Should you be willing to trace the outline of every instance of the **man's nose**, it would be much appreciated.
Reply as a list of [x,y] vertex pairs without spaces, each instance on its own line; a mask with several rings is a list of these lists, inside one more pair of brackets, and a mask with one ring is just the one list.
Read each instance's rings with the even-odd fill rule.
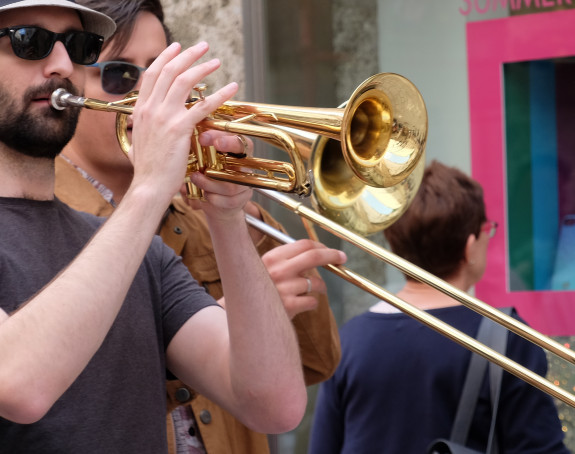
[[48,77],[58,75],[64,78],[68,78],[73,72],[74,66],[63,43],[57,40],[50,54],[46,57],[45,72],[45,76]]

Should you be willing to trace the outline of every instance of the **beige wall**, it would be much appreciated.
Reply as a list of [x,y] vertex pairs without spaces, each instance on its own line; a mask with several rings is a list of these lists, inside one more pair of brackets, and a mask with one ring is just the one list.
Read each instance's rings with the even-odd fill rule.
[[207,41],[210,45],[210,50],[207,57],[221,59],[222,65],[217,73],[206,79],[209,90],[213,91],[234,80],[240,84],[240,91],[235,99],[243,100],[245,78],[244,61],[244,45],[242,11],[242,0],[163,0],[166,17],[166,21],[173,33],[175,40],[181,42],[184,47],[188,47],[202,40]]

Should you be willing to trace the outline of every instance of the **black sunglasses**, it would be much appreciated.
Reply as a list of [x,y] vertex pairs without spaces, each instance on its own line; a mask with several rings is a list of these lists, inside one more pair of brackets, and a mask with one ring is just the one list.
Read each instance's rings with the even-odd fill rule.
[[127,62],[119,61],[106,61],[88,65],[100,69],[102,89],[108,94],[123,95],[133,90],[137,84],[142,72],[148,69]]
[[71,31],[63,33],[57,33],[35,26],[19,26],[0,29],[0,38],[7,35],[10,39],[12,48],[15,55],[20,58],[28,60],[39,60],[47,57],[51,52],[56,42],[59,41],[63,43],[72,62],[83,65],[89,65],[95,63],[99,56],[102,46],[104,40],[102,36],[93,33],[82,31]]

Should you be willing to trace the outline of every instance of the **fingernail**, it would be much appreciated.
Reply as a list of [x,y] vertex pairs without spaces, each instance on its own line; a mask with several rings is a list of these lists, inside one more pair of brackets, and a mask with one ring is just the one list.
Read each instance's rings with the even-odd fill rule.
[[215,67],[219,66],[221,63],[219,59],[217,58],[211,59],[208,63],[210,66]]

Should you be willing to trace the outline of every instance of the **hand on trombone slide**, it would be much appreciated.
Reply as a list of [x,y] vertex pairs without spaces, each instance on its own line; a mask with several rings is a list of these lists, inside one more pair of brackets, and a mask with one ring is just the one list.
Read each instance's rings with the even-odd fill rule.
[[[294,242],[281,245],[269,251],[262,256],[262,260],[281,298],[288,317],[292,319],[298,314],[315,309],[319,302],[318,298],[322,295],[327,295],[327,286],[317,269],[330,264],[335,265],[342,265],[346,262],[347,258],[344,252],[336,249],[329,248],[318,242],[307,239],[302,239]],[[225,298],[220,298],[219,304],[225,307]]]
[[330,264],[341,265],[348,259],[343,251],[329,248],[322,244],[308,239],[303,239],[295,242],[282,245],[271,250],[262,256],[262,260],[279,292],[288,316],[292,319],[299,313],[314,309],[318,303],[318,296],[322,294],[327,295],[327,286],[316,268]]

